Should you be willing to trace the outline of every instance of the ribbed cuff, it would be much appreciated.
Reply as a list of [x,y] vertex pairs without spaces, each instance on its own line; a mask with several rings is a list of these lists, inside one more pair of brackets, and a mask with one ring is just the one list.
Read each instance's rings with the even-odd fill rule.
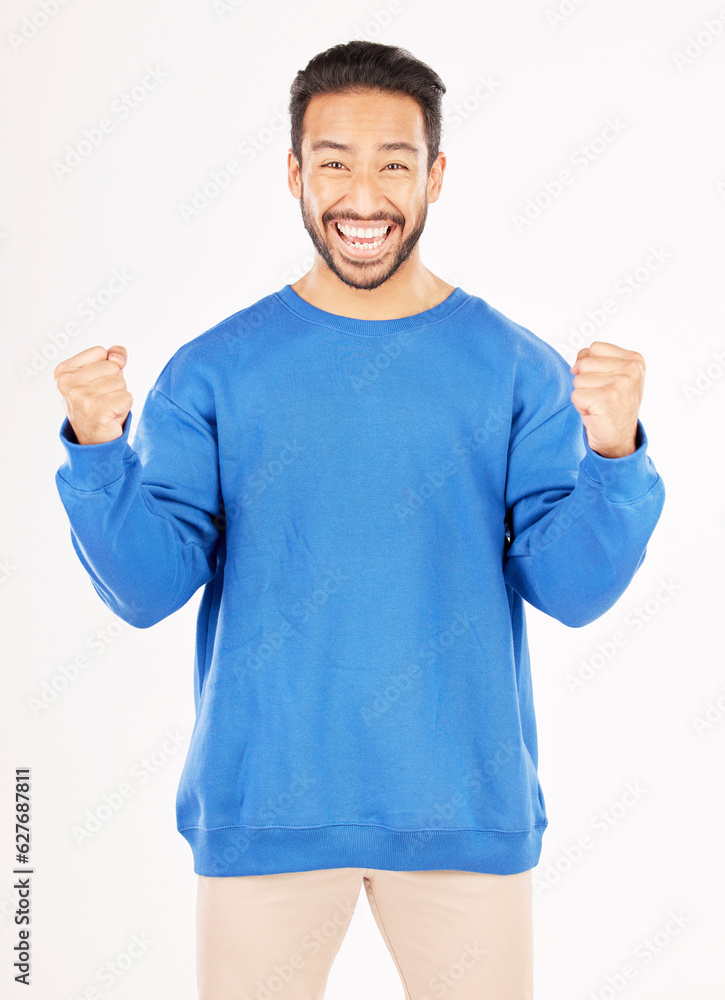
[[601,484],[608,499],[623,503],[635,501],[648,493],[659,479],[659,475],[647,453],[648,438],[642,423],[638,419],[635,442],[636,448],[630,455],[614,458],[608,458],[593,451],[588,443],[585,425],[581,429],[586,452],[580,464],[580,470],[585,472],[594,482]]
[[128,442],[129,433],[132,420],[132,411],[128,412],[122,436],[110,441],[96,444],[80,444],[67,417],[63,420],[58,436],[65,450],[65,460],[58,470],[57,475],[70,486],[80,491],[91,492],[103,488],[119,479],[122,474],[122,462],[131,460],[135,454]]

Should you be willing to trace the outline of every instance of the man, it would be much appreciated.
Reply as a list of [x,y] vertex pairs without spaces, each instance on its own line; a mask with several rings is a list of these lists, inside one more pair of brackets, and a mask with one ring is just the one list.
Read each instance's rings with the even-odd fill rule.
[[638,417],[646,365],[640,353],[598,341],[581,351],[571,369],[554,348],[474,295],[435,276],[421,263],[418,243],[430,204],[439,198],[447,158],[439,149],[443,84],[433,70],[400,48],[355,40],[317,55],[292,83],[288,180],[317,253],[310,273],[219,323],[175,351],[148,395],[130,447],[131,399],[124,377],[126,347],[92,347],[59,364],[54,373],[68,413],[59,432],[67,455],[55,479],[70,520],[73,545],[102,600],[125,621],[144,629],[176,611],[201,587],[195,661],[195,725],[177,796],[177,827],[191,846],[197,878],[198,992],[206,1000],[269,996],[320,998],[362,886],[409,997],[441,996],[519,1000],[533,996],[531,878],[548,820],[541,788],[524,601],[573,628],[590,623],[616,603],[639,567],[664,503],[664,485],[646,451],[647,437]]

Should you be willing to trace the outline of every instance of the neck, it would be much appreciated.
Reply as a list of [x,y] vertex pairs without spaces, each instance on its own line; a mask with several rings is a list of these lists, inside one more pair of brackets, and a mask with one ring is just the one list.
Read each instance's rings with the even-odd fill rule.
[[309,303],[325,311],[347,317],[365,320],[393,319],[415,314],[434,307],[450,295],[455,286],[444,281],[425,268],[419,260],[414,261],[410,258],[386,281],[374,289],[360,289],[349,286],[339,279],[316,253],[315,261],[311,270],[291,286],[293,290]]

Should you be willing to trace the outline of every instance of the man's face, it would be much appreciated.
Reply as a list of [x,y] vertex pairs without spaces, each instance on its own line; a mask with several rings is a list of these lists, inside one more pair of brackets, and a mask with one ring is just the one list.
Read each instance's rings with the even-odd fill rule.
[[[440,152],[429,175],[423,116],[417,102],[405,95],[371,91],[317,96],[311,100],[305,113],[301,170],[291,150],[288,156],[290,191],[299,198],[303,222],[321,259],[344,284],[357,289],[374,289],[390,278],[411,255],[424,229],[429,202],[437,199],[446,158]],[[355,228],[356,233],[345,235],[338,225]],[[404,144],[395,148],[380,149],[385,144]],[[385,230],[367,236],[367,230]]]

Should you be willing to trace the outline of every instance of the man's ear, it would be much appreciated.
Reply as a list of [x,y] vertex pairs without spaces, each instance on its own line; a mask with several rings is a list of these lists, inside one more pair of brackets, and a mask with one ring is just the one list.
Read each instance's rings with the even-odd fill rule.
[[446,165],[447,162],[445,153],[441,151],[438,154],[432,165],[429,173],[428,186],[428,202],[431,203],[437,201],[439,197]]
[[287,165],[288,163],[288,186],[293,196],[299,200],[301,197],[301,184],[300,180],[301,168],[291,147],[288,151]]

